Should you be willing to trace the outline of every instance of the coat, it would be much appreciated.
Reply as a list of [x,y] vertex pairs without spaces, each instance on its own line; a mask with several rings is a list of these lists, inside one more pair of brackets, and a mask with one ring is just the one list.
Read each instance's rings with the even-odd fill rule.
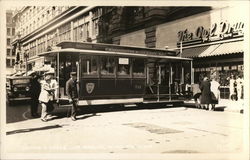
[[33,78],[31,81],[31,85],[30,90],[31,96],[33,100],[38,100],[41,90],[41,85],[38,81],[37,78]]
[[211,88],[210,90],[211,85],[209,81],[202,81],[200,86],[201,92],[201,104],[210,104],[212,103],[211,96]]
[[73,99],[78,98],[78,92],[79,88],[78,83],[77,81],[72,81],[74,80],[70,78],[66,83],[66,93],[69,99]]
[[56,81],[51,80],[51,82],[49,83],[44,80],[42,81],[41,82],[41,91],[39,97],[39,101],[46,103],[50,102],[48,101],[53,101],[55,98],[55,91],[58,86],[57,85],[55,82]]

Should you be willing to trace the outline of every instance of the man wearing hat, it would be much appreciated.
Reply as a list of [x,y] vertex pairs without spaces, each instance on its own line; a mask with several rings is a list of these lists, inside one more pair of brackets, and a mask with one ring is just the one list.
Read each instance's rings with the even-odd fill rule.
[[78,96],[79,86],[77,80],[76,72],[71,72],[70,74],[70,78],[66,83],[66,93],[69,99],[69,103],[73,104],[72,105],[71,116],[71,118],[74,122],[76,119],[77,104]]
[[55,82],[55,80],[52,80],[52,78],[54,74],[54,72],[47,72],[45,73],[44,74],[44,79],[45,80],[41,81],[41,92],[39,96],[39,101],[40,101],[42,106],[41,119],[44,122],[48,121],[47,117],[49,112],[51,112],[52,111],[54,107],[53,106],[53,102],[55,98],[55,92],[58,86]]

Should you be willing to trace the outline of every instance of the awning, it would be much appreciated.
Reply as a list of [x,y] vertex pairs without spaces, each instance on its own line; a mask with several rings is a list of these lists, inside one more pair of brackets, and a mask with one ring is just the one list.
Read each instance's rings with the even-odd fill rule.
[[233,42],[220,44],[220,46],[218,47],[212,52],[207,56],[212,56],[223,55],[228,54],[243,53],[244,51],[244,41],[236,41],[238,42]]
[[190,48],[184,49],[182,53],[182,57],[193,58],[199,57],[203,57],[218,56],[228,54],[232,54],[243,53],[244,51],[244,41],[233,41],[235,42],[231,42],[216,44],[203,46]]

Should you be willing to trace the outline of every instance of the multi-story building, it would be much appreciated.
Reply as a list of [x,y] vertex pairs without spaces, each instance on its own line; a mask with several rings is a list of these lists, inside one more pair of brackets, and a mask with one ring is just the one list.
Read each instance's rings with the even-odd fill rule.
[[131,33],[138,30],[145,29],[145,36],[138,35],[143,39],[140,43],[142,44],[134,43],[132,38],[131,43],[139,46],[156,47],[155,44],[154,32],[155,32],[154,26],[169,21],[171,21],[179,17],[183,17],[206,11],[210,9],[209,7],[202,7],[190,8],[188,12],[182,13],[187,7],[177,8],[179,7],[95,7],[73,6],[70,7],[66,6],[48,6],[44,7],[40,6],[27,6],[18,11],[14,16],[16,23],[17,38],[13,43],[14,48],[17,48],[17,51],[20,55],[21,68],[27,64],[27,69],[29,70],[33,68],[39,68],[44,65],[44,59],[37,56],[38,54],[47,50],[51,50],[57,43],[65,40],[74,41],[102,42],[107,43],[123,44],[121,37],[123,35]]
[[15,58],[15,52],[12,51],[12,48],[11,43],[13,38],[15,34],[15,25],[14,25],[12,17],[13,17],[13,11],[9,10],[7,10],[6,13],[6,24],[7,34],[6,38],[7,36],[6,53],[7,53],[6,56],[6,71],[7,73],[5,74],[10,74],[14,72]]
[[18,53],[20,53],[20,59],[21,69],[23,65],[29,70],[36,68],[41,68],[44,64],[44,59],[37,56],[40,53],[54,48],[57,43],[64,40],[85,41],[96,41],[97,30],[92,30],[90,26],[95,25],[93,19],[92,21],[93,12],[89,11],[94,7],[84,7],[80,6],[76,7],[60,6],[27,6],[18,11],[14,16],[14,18],[16,21],[16,30],[17,34],[15,40],[12,45],[16,48]]

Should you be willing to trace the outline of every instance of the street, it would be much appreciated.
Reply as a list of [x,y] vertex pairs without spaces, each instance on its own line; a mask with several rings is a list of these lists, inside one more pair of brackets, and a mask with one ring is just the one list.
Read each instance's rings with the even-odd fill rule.
[[[145,107],[142,109],[135,108],[107,107],[104,109],[100,107],[92,108],[83,108],[77,118],[77,121],[72,121],[67,115],[67,109],[57,109],[49,122],[42,122],[39,118],[30,120],[29,107],[26,103],[14,106],[8,107],[7,112],[12,111],[16,117],[21,116],[12,120],[13,116],[7,117],[6,136],[6,153],[153,153],[161,154],[176,153],[238,153],[242,151],[243,139],[242,135],[243,131],[243,114],[217,111],[209,111],[192,108],[181,107],[169,108],[161,108]],[[18,114],[13,112],[14,110],[18,110]],[[10,116],[10,112],[6,114]]]

